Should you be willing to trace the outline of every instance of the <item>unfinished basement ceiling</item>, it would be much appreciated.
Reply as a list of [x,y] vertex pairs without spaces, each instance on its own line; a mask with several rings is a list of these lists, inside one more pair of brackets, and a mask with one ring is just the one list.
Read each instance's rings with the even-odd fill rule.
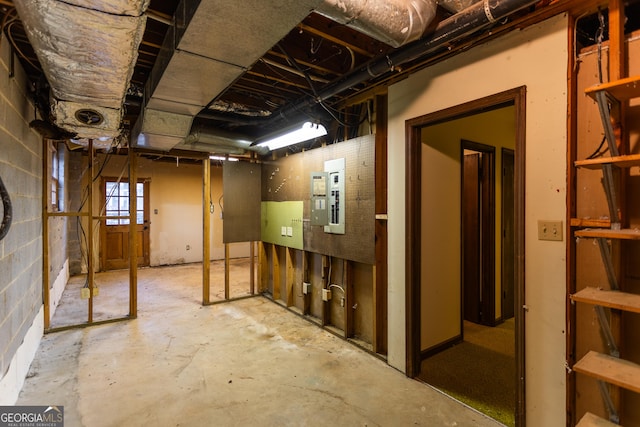
[[[417,69],[514,26],[514,22],[529,19],[529,23],[566,9],[582,10],[587,5],[579,1],[490,0],[486,3],[469,0],[413,1],[396,0],[376,2],[321,0],[258,1],[208,0],[111,0],[104,2],[81,0],[62,2],[58,0],[17,1],[0,0],[4,31],[31,82],[41,115],[52,127],[39,122],[37,128],[48,137],[64,139],[75,131],[86,139],[98,136],[78,126],[65,127],[64,118],[78,119],[78,115],[61,111],[59,105],[103,112],[109,126],[124,135],[123,143],[164,152],[178,149],[216,153],[246,153],[252,141],[278,128],[306,119],[321,121],[330,131],[328,142],[344,139],[345,126],[356,126],[368,112],[367,105],[357,105],[347,112],[345,106],[356,104],[367,98],[364,93],[374,87],[381,87]],[[131,61],[130,68],[121,70],[113,82],[115,97],[107,102],[99,91],[108,76],[100,71],[93,72],[81,85],[74,79],[62,94],[42,54],[44,48],[38,43],[31,44],[33,21],[55,36],[57,30],[73,34],[77,28],[84,28],[86,35],[108,26],[93,24],[87,19],[70,19],[53,24],[48,13],[54,7],[89,9],[88,16],[131,15],[143,29],[134,26],[125,39],[107,31],[100,41],[109,40],[112,46],[98,47],[90,38],[83,46],[81,38],[71,38],[74,46],[85,51],[71,53],[79,64],[109,60],[124,53],[124,62]],[[74,99],[68,94],[90,92],[95,91],[96,100]],[[39,12],[31,7],[37,3],[46,6]],[[494,20],[491,11],[505,14]],[[363,11],[361,5],[366,3],[370,9]]]

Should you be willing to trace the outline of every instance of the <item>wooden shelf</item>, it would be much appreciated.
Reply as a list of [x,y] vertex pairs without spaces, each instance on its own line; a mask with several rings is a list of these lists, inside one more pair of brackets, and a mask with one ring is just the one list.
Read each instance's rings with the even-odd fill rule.
[[576,425],[576,427],[614,427],[619,425],[599,417],[591,413],[587,412]]
[[604,290],[591,287],[587,287],[570,296],[573,301],[585,303],[607,307],[631,312],[640,313],[640,295],[610,290]]
[[602,165],[609,164],[622,168],[627,168],[635,166],[640,166],[640,154],[633,154],[631,155],[625,155],[610,157],[601,157],[593,159],[581,160],[575,161],[574,164],[577,167],[585,168],[590,169],[600,169]]
[[595,99],[595,93],[602,91],[606,91],[611,96],[619,100],[628,100],[633,98],[640,97],[640,75],[618,80],[611,82],[599,84],[590,87],[585,90],[585,93]]
[[627,360],[620,359],[593,351],[589,351],[583,358],[574,365],[573,370],[575,371],[606,382],[635,392],[640,394],[640,366]]
[[575,227],[581,227],[610,228],[612,222],[608,219],[603,219],[581,218],[571,218],[570,222],[570,226]]
[[618,230],[606,229],[586,229],[582,230],[579,230],[574,233],[576,237],[599,238],[619,239],[624,240],[640,240],[640,229],[622,229]]

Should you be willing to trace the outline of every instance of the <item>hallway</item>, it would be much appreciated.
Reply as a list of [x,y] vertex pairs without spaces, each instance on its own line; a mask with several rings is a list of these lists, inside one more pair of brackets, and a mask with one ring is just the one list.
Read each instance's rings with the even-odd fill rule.
[[63,405],[67,426],[86,426],[157,425],[161,426],[234,425],[350,425],[497,426],[496,422],[429,387],[406,377],[380,360],[262,297],[258,297],[205,307],[200,305],[201,288],[198,281],[173,280],[181,266],[139,270],[139,319],[49,334],[44,336],[17,403],[21,405]]

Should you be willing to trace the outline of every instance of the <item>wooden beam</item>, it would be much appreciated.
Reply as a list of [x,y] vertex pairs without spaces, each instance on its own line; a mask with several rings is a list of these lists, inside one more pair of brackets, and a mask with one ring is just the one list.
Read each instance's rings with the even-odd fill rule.
[[225,259],[224,292],[225,300],[230,300],[230,247],[228,243],[225,243]]
[[287,307],[294,305],[294,293],[295,271],[295,257],[293,253],[294,249],[285,246],[286,255],[285,253],[286,259],[285,284],[286,292],[286,300],[285,302]]
[[347,260],[343,260],[343,285],[345,296],[344,294],[345,301],[343,309],[344,309],[344,317],[345,321],[344,330],[344,337],[349,338],[355,336],[355,315],[353,307],[355,303],[355,289],[353,269],[351,262]]
[[44,330],[47,331],[50,327],[50,291],[49,282],[50,278],[49,273],[49,195],[51,190],[49,186],[50,184],[49,175],[49,155],[50,151],[48,147],[48,141],[42,138],[42,203],[41,207],[42,211],[42,244],[43,248],[42,271],[42,286],[44,311]]
[[[309,259],[309,254],[307,251],[303,251],[302,256],[302,270],[303,282],[310,283],[309,276],[309,270],[310,266]],[[311,293],[303,294],[303,314],[306,315],[310,314],[311,310]]]
[[210,245],[211,241],[210,234],[210,226],[211,214],[210,210],[211,202],[211,173],[210,160],[207,158],[202,160],[203,168],[203,204],[202,208],[203,216],[203,232],[202,236],[203,240],[203,265],[202,272],[203,282],[202,297],[203,305],[210,304]]
[[[330,265],[332,261],[331,257],[322,254],[322,289],[329,289],[330,281],[329,272],[331,269]],[[322,304],[321,325],[325,326],[330,324],[330,301],[325,301],[323,300]]]
[[137,155],[132,149],[128,151],[129,162],[129,254],[129,317],[133,318],[137,318],[137,281],[138,259],[137,207]]
[[250,242],[250,294],[253,295],[255,294],[255,242],[251,241],[253,242]]
[[388,264],[387,201],[388,194],[387,183],[387,155],[388,151],[387,132],[388,117],[387,106],[388,96],[384,94],[375,96],[375,173],[375,264],[373,270],[373,330],[372,345],[374,353],[387,354],[387,342]]
[[90,139],[87,147],[88,155],[87,154],[88,161],[87,184],[88,192],[87,199],[88,219],[87,242],[87,268],[89,296],[88,301],[88,308],[87,323],[93,323],[93,298],[94,276],[94,265],[93,258],[94,254],[93,229],[93,181],[94,171],[93,160],[94,152],[92,139]]
[[272,292],[272,296],[274,300],[279,300],[281,296],[281,286],[280,279],[281,275],[279,255],[279,246],[274,244],[272,246],[272,265],[273,269]]
[[350,43],[321,31],[315,28],[302,23],[298,25],[299,29],[310,33],[332,42],[336,44],[347,48],[354,52],[369,58],[373,58],[374,54],[368,51]]
[[268,289],[269,269],[267,252],[266,243],[259,241],[258,244],[258,281],[259,287],[258,292],[261,293]]

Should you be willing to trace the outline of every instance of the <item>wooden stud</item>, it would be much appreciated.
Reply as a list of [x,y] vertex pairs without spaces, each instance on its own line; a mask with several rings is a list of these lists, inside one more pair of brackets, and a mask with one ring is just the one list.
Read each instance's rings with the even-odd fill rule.
[[130,148],[128,153],[129,159],[129,248],[129,291],[130,295],[129,302],[129,317],[133,318],[137,318],[137,280],[138,258],[137,207],[137,154]]
[[269,272],[269,267],[267,253],[267,244],[261,241],[258,244],[258,276],[259,292],[261,293],[265,292],[268,288]]
[[387,135],[388,114],[387,109],[388,96],[384,94],[375,97],[376,126],[375,145],[375,211],[376,215],[375,226],[375,263],[373,273],[373,328],[372,345],[374,353],[387,354],[387,321],[388,266],[387,199],[388,192],[387,183],[388,172],[387,163],[388,146]]
[[225,272],[224,279],[224,290],[225,300],[230,300],[230,247],[227,242],[225,245],[225,267],[224,274]]
[[295,257],[293,253],[294,249],[287,247],[285,248],[286,254],[286,268],[285,275],[286,281],[285,285],[286,291],[286,306],[289,307],[294,305],[294,294],[295,272],[295,264],[294,266]]
[[355,290],[354,277],[352,265],[348,260],[343,260],[343,286],[345,295],[344,296],[345,300],[343,310],[344,308],[344,316],[345,322],[344,333],[344,337],[347,338],[353,337],[355,333],[355,315],[353,307],[355,303]]
[[93,159],[94,152],[93,147],[93,140],[90,138],[88,145],[88,195],[87,203],[88,215],[87,246],[88,244],[87,253],[88,253],[87,260],[88,287],[89,291],[88,308],[88,323],[93,323],[93,301],[94,271],[93,260],[94,252],[93,247],[94,243],[93,234],[93,178],[94,174]]
[[[309,253],[303,250],[302,257],[302,263],[303,281],[309,283],[310,283],[309,276],[309,267],[310,269],[309,260]],[[303,315],[309,315],[311,311],[311,293],[303,295]]]
[[255,295],[255,242],[251,241],[253,242],[250,242],[250,293],[251,295]]
[[203,268],[202,272],[203,276],[203,287],[202,291],[203,305],[210,304],[210,231],[210,226],[211,214],[210,210],[211,202],[211,176],[210,159],[207,158],[202,160],[203,164]]
[[274,244],[272,246],[272,263],[273,269],[272,292],[272,296],[274,300],[279,300],[281,296],[281,285],[280,281],[281,275],[280,269],[279,252],[279,246]]
[[[331,270],[330,265],[332,261],[331,257],[324,255],[322,257],[322,289],[328,289],[330,284],[329,270]],[[322,307],[321,325],[325,326],[330,324],[330,301],[323,301]]]
[[44,312],[44,330],[47,331],[50,327],[50,314],[49,261],[49,203],[48,196],[51,190],[49,187],[49,152],[47,140],[43,138],[42,169],[42,242],[43,248],[42,273],[42,277]]

